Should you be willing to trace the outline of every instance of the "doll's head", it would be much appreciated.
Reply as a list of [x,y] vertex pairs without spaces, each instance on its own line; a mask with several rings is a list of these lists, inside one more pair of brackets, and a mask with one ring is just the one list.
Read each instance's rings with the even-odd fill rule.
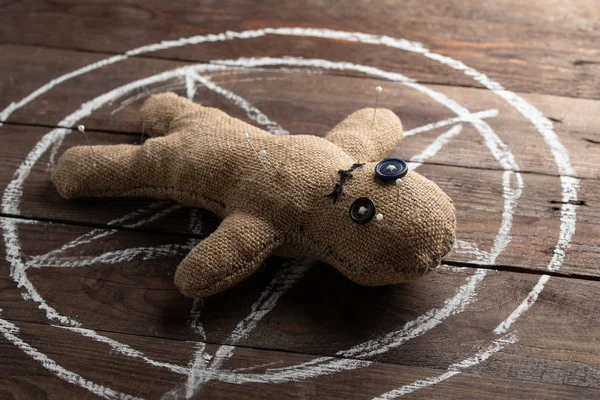
[[408,171],[404,162],[397,159],[387,159],[381,162],[350,166],[348,170],[339,172],[340,178],[330,195],[319,201],[318,211],[314,212],[308,227],[313,246],[322,254],[322,260],[330,263],[352,280],[360,284],[375,286],[395,283],[413,279],[424,274],[439,264],[442,257],[450,251],[453,245],[456,221],[452,201],[437,185],[416,172]]

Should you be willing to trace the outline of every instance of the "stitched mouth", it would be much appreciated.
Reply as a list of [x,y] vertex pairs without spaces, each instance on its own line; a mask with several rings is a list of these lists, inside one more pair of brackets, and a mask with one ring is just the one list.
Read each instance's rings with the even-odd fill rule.
[[339,183],[336,183],[332,192],[325,196],[333,199],[333,203],[335,204],[339,198],[341,196],[345,195],[343,188],[344,188],[344,184],[348,181],[353,178],[353,171],[358,168],[362,168],[365,164],[355,163],[347,170],[339,170],[338,172],[339,176],[340,174]]

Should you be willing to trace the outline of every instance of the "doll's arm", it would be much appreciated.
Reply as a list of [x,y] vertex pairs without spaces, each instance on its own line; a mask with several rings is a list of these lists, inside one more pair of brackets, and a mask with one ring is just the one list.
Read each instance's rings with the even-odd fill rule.
[[175,284],[186,297],[200,297],[209,296],[220,292],[244,279],[255,271],[272,251],[282,243],[282,236],[271,224],[258,217],[243,213],[234,213],[224,219],[219,228],[207,238],[200,242],[186,257],[177,268],[175,275]]
[[367,162],[380,160],[393,148],[400,142],[403,136],[403,128],[400,120],[392,111],[382,108],[375,109],[371,108],[365,108],[352,113],[329,132],[326,139],[334,143],[343,149],[358,162]]
[[[68,149],[61,157],[52,175],[52,179],[60,195],[66,198],[89,196],[116,196],[151,195],[147,193],[140,193],[139,189],[155,186],[165,186],[165,171],[174,157],[169,157],[168,134],[172,132],[171,124],[178,116],[202,112],[203,107],[173,93],[164,93],[152,96],[145,102],[141,110],[143,127],[151,136],[162,136],[140,145],[88,146],[79,146]],[[153,197],[167,197],[164,193]]]

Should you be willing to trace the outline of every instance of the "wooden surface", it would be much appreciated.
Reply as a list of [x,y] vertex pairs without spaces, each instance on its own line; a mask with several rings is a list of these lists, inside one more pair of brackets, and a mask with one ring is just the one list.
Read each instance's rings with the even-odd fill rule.
[[[5,120],[0,128],[0,185],[3,189],[0,256],[0,395],[1,399],[128,398],[378,398],[596,398],[600,397],[600,51],[600,7],[596,0],[504,2],[416,1],[256,2],[118,1],[0,1],[0,112]],[[348,113],[374,103],[374,86],[385,87],[378,104],[396,111],[408,132],[464,113],[484,113],[483,122],[467,118],[409,136],[390,154],[410,160],[436,143],[444,144],[418,169],[452,196],[457,209],[459,242],[440,268],[416,282],[381,288],[356,286],[327,265],[306,260],[269,259],[255,275],[225,293],[204,300],[183,298],[171,282],[176,266],[194,244],[216,229],[220,221],[209,213],[149,199],[60,199],[49,179],[56,158],[69,147],[86,143],[82,135],[67,128],[83,122],[93,144],[139,143],[142,134],[137,118],[141,102],[152,92],[169,90],[189,94],[183,74],[125,91],[78,121],[65,117],[100,100],[107,93],[130,83],[187,66],[245,57],[290,57],[343,63],[329,70],[319,61],[308,67],[274,65],[257,68],[224,68],[206,74],[221,90],[195,84],[194,99],[257,125],[238,100],[244,99],[289,132],[323,135]],[[141,52],[91,68],[94,64],[142,46],[194,36],[249,31],[260,33],[265,28],[280,28],[279,34],[223,40],[226,36],[210,36],[212,41]],[[421,43],[429,52],[386,46],[395,38]],[[415,80],[417,86],[385,80],[385,73],[401,74]],[[445,144],[438,138],[460,124],[463,130]],[[53,149],[39,150],[51,137],[67,134]],[[290,35],[284,27],[330,29]],[[339,32],[360,32],[374,36],[347,35]],[[86,72],[65,75],[87,66]]]

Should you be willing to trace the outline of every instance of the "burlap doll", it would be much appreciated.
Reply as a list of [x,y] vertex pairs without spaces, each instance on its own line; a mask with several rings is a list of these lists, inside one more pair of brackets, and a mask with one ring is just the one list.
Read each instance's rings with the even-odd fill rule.
[[454,244],[455,218],[452,200],[435,184],[414,171],[407,171],[405,162],[395,159],[380,160],[402,139],[402,124],[394,113],[385,109],[366,109],[356,111],[340,123],[325,138],[309,135],[277,136],[236,119],[215,108],[204,107],[172,93],[165,93],[148,98],[141,111],[143,123],[152,137],[142,145],[88,146],[71,148],[62,156],[52,177],[59,193],[66,198],[86,196],[141,196],[174,200],[182,204],[207,209],[223,218],[221,225],[188,254],[176,270],[175,283],[184,295],[194,297],[211,295],[222,291],[253,273],[269,254],[310,257],[331,264],[353,281],[366,285],[385,285],[413,279],[424,274],[437,265]]

